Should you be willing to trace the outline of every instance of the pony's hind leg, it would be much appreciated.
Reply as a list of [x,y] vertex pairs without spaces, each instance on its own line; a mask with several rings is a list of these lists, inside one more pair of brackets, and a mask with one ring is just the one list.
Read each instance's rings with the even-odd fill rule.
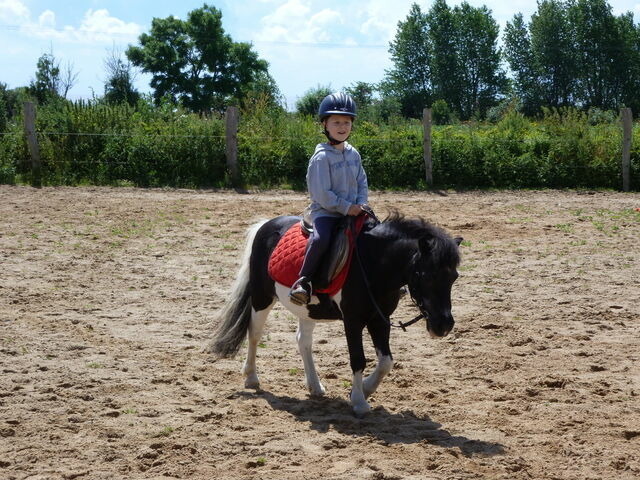
[[260,384],[256,368],[256,359],[257,349],[262,336],[265,323],[269,313],[275,301],[266,308],[256,312],[252,307],[251,314],[251,319],[247,335],[248,347],[247,356],[243,367],[242,372],[245,377],[245,388],[260,389]]
[[299,352],[302,358],[305,372],[307,386],[311,395],[320,396],[325,395],[325,389],[318,376],[313,358],[312,346],[313,340],[313,333],[316,321],[307,319],[299,319],[298,328],[296,337],[298,344]]

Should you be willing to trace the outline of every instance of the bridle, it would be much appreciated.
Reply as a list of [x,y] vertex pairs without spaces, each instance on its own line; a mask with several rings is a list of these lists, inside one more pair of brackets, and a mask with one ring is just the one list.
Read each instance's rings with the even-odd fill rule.
[[[413,276],[424,276],[425,272],[421,270],[412,273],[412,278],[408,285],[409,294],[412,301],[421,313],[407,322],[399,322],[396,324],[391,321],[390,317],[383,313],[374,296],[371,289],[370,284],[360,257],[359,250],[356,243],[354,247],[356,257],[368,295],[377,313],[390,327],[399,328],[406,332],[406,327],[413,325],[423,318],[428,322],[428,315],[423,305],[422,301],[417,300],[413,292],[415,280],[413,280]],[[380,222],[369,207],[364,211],[378,223]],[[417,252],[412,260],[412,264],[415,264],[415,260],[418,255]]]

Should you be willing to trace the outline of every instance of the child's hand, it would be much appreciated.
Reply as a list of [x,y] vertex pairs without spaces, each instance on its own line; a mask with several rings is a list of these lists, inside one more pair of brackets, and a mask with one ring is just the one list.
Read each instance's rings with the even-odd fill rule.
[[347,213],[347,215],[352,216],[356,216],[360,215],[363,211],[360,205],[351,205]]

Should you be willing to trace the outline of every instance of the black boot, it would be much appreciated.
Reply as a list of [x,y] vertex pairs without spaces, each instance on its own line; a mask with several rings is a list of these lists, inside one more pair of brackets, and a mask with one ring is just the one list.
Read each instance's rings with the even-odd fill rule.
[[312,290],[311,283],[309,278],[302,276],[293,284],[289,293],[289,298],[291,301],[293,303],[300,306],[308,304],[310,300]]

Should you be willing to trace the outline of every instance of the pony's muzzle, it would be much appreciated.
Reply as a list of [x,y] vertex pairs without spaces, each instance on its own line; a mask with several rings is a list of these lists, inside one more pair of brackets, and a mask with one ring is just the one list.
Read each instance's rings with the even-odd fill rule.
[[454,323],[455,323],[452,317],[448,319],[437,323],[434,326],[430,320],[427,323],[427,330],[431,338],[442,338],[447,336],[453,329]]

